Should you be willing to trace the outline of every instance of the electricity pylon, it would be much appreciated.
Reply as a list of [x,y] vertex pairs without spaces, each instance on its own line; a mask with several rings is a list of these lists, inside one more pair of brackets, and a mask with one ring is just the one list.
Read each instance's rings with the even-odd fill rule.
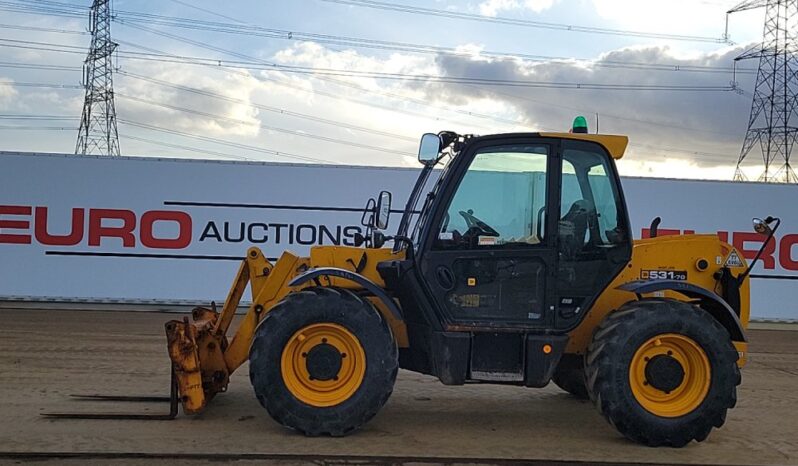
[[90,12],[91,45],[84,63],[84,76],[85,98],[75,151],[76,154],[95,154],[116,156],[120,155],[116,113],[114,101],[112,55],[117,46],[111,39],[110,29],[111,21],[111,11],[110,0],[94,0]]
[[740,153],[734,179],[740,181],[746,179],[741,167],[742,162],[758,147],[764,164],[764,169],[758,181],[791,183],[798,181],[790,162],[790,155],[798,135],[798,114],[796,108],[798,89],[798,67],[796,61],[796,42],[794,32],[798,11],[798,0],[749,0],[739,4],[726,13],[731,13],[765,7],[765,19],[762,43],[740,55],[735,61],[758,58],[759,64],[747,132]]

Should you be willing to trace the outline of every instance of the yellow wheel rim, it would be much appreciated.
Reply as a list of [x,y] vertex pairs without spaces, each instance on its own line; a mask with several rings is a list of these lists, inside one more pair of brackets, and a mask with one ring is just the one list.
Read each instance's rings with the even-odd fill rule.
[[[711,376],[711,366],[705,351],[691,338],[678,334],[669,333],[655,336],[640,346],[634,355],[630,364],[629,376],[632,393],[641,406],[651,413],[663,417],[678,417],[692,412],[703,402],[710,388]],[[680,364],[683,371],[683,377],[677,386],[664,389],[661,382],[659,389],[647,379],[647,368],[657,357],[671,357]]]
[[343,326],[333,323],[315,323],[298,330],[288,341],[281,356],[281,371],[284,383],[290,392],[299,400],[309,405],[319,407],[328,407],[337,405],[349,399],[359,388],[365,375],[366,363],[365,353],[357,337]]

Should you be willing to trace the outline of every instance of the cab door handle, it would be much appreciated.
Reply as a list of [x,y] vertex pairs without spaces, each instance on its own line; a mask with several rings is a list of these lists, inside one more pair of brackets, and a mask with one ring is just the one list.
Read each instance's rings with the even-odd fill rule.
[[440,286],[446,290],[451,290],[454,286],[454,276],[450,269],[444,266],[439,266],[436,271],[436,277],[438,282]]

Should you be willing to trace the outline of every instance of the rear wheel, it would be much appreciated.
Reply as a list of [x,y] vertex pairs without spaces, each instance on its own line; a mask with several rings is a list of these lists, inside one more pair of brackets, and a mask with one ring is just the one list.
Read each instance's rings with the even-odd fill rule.
[[375,415],[387,400],[392,391],[398,367],[397,348],[388,325],[370,303],[347,290],[327,288],[310,288],[287,296],[270,311],[258,328],[250,350],[250,379],[259,401],[277,422],[311,436],[326,435],[341,436],[358,429]]
[[559,388],[580,399],[588,399],[589,397],[585,381],[584,366],[584,356],[575,354],[565,354],[560,361],[554,374],[552,380]]
[[737,360],[738,355],[727,332],[711,315],[695,306],[674,300],[652,300],[630,302],[607,317],[598,328],[588,351],[586,377],[588,393],[603,416],[627,438],[652,446],[683,446],[693,440],[704,441],[714,427],[722,427],[728,409],[736,405],[736,387],[741,381]]

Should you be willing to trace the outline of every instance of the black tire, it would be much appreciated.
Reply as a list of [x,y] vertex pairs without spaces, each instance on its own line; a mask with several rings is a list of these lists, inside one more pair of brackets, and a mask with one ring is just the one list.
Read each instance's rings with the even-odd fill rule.
[[[328,435],[342,436],[357,430],[372,418],[386,402],[392,392],[398,368],[398,350],[388,324],[369,302],[344,289],[322,288],[309,288],[287,296],[270,311],[258,327],[250,351],[250,379],[257,398],[273,419],[284,426],[291,428],[310,436]],[[334,406],[320,407],[307,404],[293,395],[284,382],[281,369],[282,352],[291,337],[301,329],[316,323],[333,323],[343,327],[356,336],[365,354],[366,366],[361,384],[350,397]]]
[[[729,334],[711,315],[697,307],[680,301],[665,299],[647,299],[628,303],[606,317],[597,329],[588,350],[586,361],[586,381],[589,395],[602,415],[621,433],[629,439],[651,446],[663,446],[682,447],[693,440],[704,441],[714,427],[720,427],[724,424],[727,410],[736,405],[736,388],[742,380],[737,363],[738,356]],[[673,333],[688,337],[700,346],[709,360],[710,380],[709,390],[698,406],[691,411],[678,417],[664,417],[651,413],[638,402],[632,391],[629,375],[631,361],[639,347],[652,338],[664,333]]]
[[558,387],[577,398],[587,400],[589,397],[585,380],[584,361],[584,356],[575,354],[565,354],[560,361],[554,374],[552,380]]

